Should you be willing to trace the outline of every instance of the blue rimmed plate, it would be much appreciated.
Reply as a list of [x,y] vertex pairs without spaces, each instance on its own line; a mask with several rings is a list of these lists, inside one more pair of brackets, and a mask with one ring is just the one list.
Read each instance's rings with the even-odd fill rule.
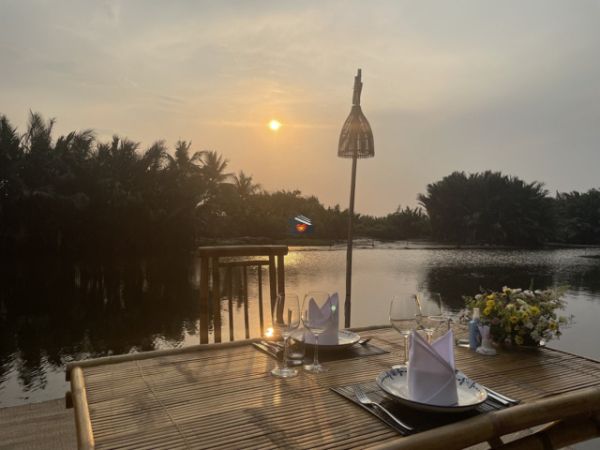
[[456,374],[456,379],[458,399],[458,403],[454,405],[439,405],[419,402],[410,398],[408,393],[407,372],[407,367],[404,366],[384,371],[377,376],[376,381],[378,386],[397,401],[418,410],[433,412],[453,413],[466,411],[477,407],[487,399],[487,393],[483,387],[470,379],[458,370]]

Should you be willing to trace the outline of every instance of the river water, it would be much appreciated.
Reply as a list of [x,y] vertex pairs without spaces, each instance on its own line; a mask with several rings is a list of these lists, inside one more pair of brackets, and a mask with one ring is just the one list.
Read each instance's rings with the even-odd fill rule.
[[[4,262],[0,279],[0,407],[10,406],[62,397],[68,388],[64,378],[64,364],[75,359],[183,346],[199,343],[202,328],[208,321],[210,341],[214,338],[210,320],[202,320],[199,302],[199,265],[197,260],[170,260],[69,263],[36,259]],[[565,315],[574,314],[574,322],[558,341],[551,341],[550,346],[600,360],[600,259],[593,257],[600,254],[600,249],[511,250],[427,249],[403,243],[357,245],[354,254],[352,327],[387,323],[388,304],[395,295],[408,295],[419,290],[439,292],[448,309],[459,310],[462,305],[462,295],[479,293],[480,288],[499,289],[503,286],[544,288],[554,286],[569,285]],[[293,247],[285,258],[286,290],[301,295],[310,290],[338,291],[343,298],[345,287],[345,247]],[[250,270],[248,277],[249,291],[250,333],[253,338],[259,336],[256,271]],[[244,339],[242,302],[233,301],[234,339]],[[228,340],[228,301],[222,301],[223,316],[223,340]],[[268,301],[268,279],[263,268],[264,303]]]

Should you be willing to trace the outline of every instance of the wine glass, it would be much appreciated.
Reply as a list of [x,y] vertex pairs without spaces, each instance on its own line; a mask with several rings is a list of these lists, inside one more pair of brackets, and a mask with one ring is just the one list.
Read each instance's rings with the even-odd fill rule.
[[416,328],[417,322],[418,308],[415,295],[411,295],[407,297],[396,297],[390,302],[389,319],[392,327],[402,335],[404,340],[404,359],[403,364],[408,365],[408,354],[409,336],[411,331]]
[[298,295],[291,293],[281,293],[277,295],[275,306],[272,313],[272,321],[274,329],[284,338],[284,348],[283,367],[276,367],[271,371],[271,375],[282,378],[289,378],[297,375],[298,371],[293,368],[288,368],[288,340],[291,333],[300,326],[300,311]]
[[312,291],[305,294],[302,310],[302,320],[304,327],[312,333],[315,339],[314,348],[314,354],[313,363],[304,366],[304,369],[313,373],[318,373],[328,371],[325,367],[320,364],[318,359],[319,337],[333,322],[334,312],[329,294],[325,292]]
[[433,340],[433,335],[444,323],[448,323],[446,317],[442,314],[441,301],[441,295],[438,293],[433,293],[418,292],[416,295],[417,304],[419,310],[417,319],[420,326],[426,333],[427,337],[427,341],[431,344]]

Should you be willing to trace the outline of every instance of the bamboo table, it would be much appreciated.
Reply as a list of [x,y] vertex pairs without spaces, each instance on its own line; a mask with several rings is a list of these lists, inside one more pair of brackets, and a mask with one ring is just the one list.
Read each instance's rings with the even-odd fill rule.
[[383,448],[460,448],[481,441],[502,444],[496,437],[522,429],[560,419],[559,426],[542,437],[542,441],[570,442],[595,436],[598,432],[600,401],[600,363],[583,357],[549,349],[504,352],[494,357],[485,357],[461,348],[456,349],[456,366],[482,384],[522,401],[521,405],[406,437],[400,436],[372,415],[331,391],[329,387],[371,381],[383,370],[398,362],[402,351],[400,334],[388,328],[360,330],[361,336],[371,336],[373,344],[391,352],[386,354],[325,363],[330,371],[318,375],[302,372],[295,378],[284,380],[273,378],[269,372],[277,362],[250,345],[251,341],[196,346],[189,348],[110,357],[69,364],[79,448],[166,448],[170,449],[185,448],[364,448],[372,446]]

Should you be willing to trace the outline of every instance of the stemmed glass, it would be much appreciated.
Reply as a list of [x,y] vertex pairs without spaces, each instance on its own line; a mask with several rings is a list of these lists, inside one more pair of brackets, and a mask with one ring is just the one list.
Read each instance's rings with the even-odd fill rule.
[[329,294],[325,292],[312,291],[314,292],[309,292],[305,295],[302,309],[302,320],[304,327],[313,334],[315,338],[313,363],[304,366],[304,369],[313,373],[318,373],[328,371],[325,367],[320,364],[318,358],[319,338],[333,321],[334,312],[331,303]]
[[444,323],[448,323],[446,317],[442,314],[441,301],[441,297],[439,293],[428,293],[420,292],[416,294],[417,303],[419,310],[418,315],[418,319],[419,324],[426,333],[427,337],[427,341],[431,344],[433,340],[433,335]]
[[402,335],[404,340],[404,359],[403,364],[408,365],[408,354],[409,336],[411,331],[416,328],[417,323],[418,307],[415,295],[409,295],[411,296],[399,298],[399,297],[393,299],[390,304],[389,319],[392,327]]
[[297,375],[298,371],[293,368],[288,368],[288,340],[291,333],[300,326],[300,311],[298,295],[291,293],[282,293],[277,295],[275,306],[272,312],[272,321],[274,329],[284,338],[284,348],[283,367],[276,367],[270,372],[274,376],[284,378],[292,377]]

